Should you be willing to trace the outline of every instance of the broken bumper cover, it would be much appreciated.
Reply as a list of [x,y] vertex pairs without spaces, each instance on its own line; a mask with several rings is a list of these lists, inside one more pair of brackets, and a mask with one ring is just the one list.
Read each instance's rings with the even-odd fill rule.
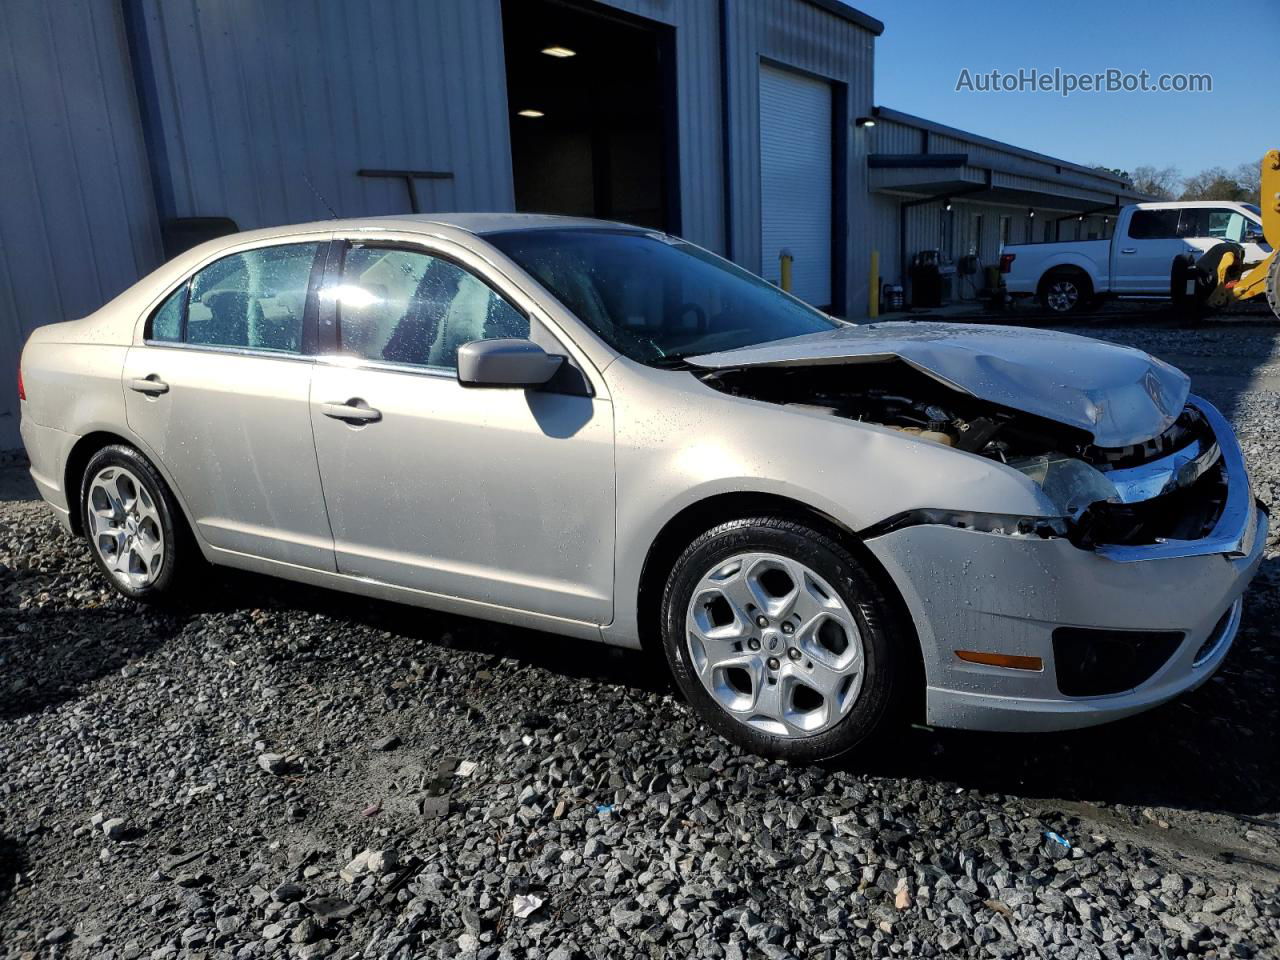
[[[1007,535],[926,523],[895,530],[865,541],[900,588],[919,635],[927,678],[927,721],[933,725],[997,731],[1048,731],[1090,726],[1150,709],[1204,683],[1224,660],[1239,625],[1242,594],[1261,563],[1269,519],[1253,497],[1239,446],[1228,424],[1212,406],[1197,399],[1196,404],[1208,416],[1222,450],[1229,493],[1218,522],[1204,539],[1083,550],[1064,538]],[[1055,647],[1089,634],[1095,630],[1115,650],[1160,635],[1164,650],[1129,688],[1092,696],[1065,696],[1060,675],[1080,666],[1057,663]],[[957,650],[991,651],[1040,660],[1041,670],[1015,669],[962,661]],[[1096,660],[1099,677],[1108,671],[1104,656]]]

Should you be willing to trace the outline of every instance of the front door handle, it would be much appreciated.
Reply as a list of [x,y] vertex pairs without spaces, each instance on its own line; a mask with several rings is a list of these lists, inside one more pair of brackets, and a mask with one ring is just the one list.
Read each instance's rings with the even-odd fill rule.
[[1137,251],[1136,248],[1122,248],[1120,251],[1121,254],[1136,254]]
[[130,388],[134,391],[152,396],[157,396],[169,392],[169,385],[153,374],[143,378],[135,378],[130,381]]
[[363,401],[353,400],[346,402],[326,402],[321,405],[321,412],[327,417],[347,422],[360,423],[367,423],[381,421],[382,415],[379,410],[364,405]]

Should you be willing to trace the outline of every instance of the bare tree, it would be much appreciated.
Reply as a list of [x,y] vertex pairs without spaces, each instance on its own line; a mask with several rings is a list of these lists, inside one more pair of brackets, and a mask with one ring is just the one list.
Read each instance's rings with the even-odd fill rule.
[[1257,198],[1260,191],[1260,164],[1256,162],[1246,162],[1237,167],[1234,176],[1240,186],[1250,194],[1245,200],[1257,203]]
[[1142,165],[1134,168],[1131,181],[1135,190],[1164,200],[1173,200],[1182,178],[1179,170],[1172,166],[1158,168],[1153,165]]
[[1189,177],[1184,182],[1180,200],[1191,200],[1247,201],[1256,197],[1257,193],[1256,189],[1252,191],[1240,183],[1235,174],[1219,166],[1205,169],[1199,173]]

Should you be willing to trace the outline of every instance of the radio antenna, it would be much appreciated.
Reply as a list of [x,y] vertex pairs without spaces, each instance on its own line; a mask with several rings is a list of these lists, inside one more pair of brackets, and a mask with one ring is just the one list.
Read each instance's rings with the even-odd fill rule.
[[338,215],[334,209],[315,186],[305,172],[301,175],[315,196],[329,211],[332,218],[337,219]]

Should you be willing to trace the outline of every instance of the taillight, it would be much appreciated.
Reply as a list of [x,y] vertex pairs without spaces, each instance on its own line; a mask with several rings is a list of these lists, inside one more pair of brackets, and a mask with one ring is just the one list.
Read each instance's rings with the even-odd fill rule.
[[1000,256],[1000,272],[1006,274],[1011,271],[1011,266],[1017,255],[1013,253],[1005,253]]
[[26,399],[25,391],[22,374],[21,366],[19,366],[18,371],[17,381],[18,397],[20,401],[25,401]]

